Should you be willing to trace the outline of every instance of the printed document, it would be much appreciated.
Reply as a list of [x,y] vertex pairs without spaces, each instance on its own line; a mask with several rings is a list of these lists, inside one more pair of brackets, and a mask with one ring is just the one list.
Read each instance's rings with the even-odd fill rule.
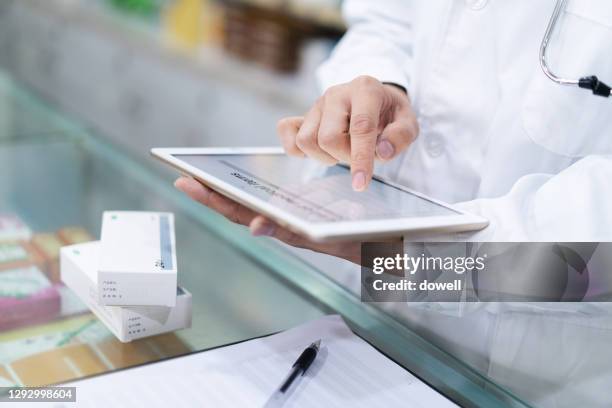
[[313,342],[321,338],[321,348],[315,361],[284,402],[284,407],[403,407],[428,408],[457,407],[452,402],[375,349],[351,331],[339,315],[330,315],[278,334],[241,343],[79,381],[66,385],[76,386],[78,407],[133,407],[137,406],[158,407],[261,407],[276,390],[301,352]]

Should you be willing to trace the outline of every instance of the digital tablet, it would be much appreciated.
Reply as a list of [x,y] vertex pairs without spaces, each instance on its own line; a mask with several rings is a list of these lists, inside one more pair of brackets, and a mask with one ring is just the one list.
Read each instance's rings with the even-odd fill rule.
[[156,157],[196,179],[205,185],[251,209],[266,216],[280,225],[315,241],[350,240],[363,240],[404,235],[411,232],[452,232],[482,229],[488,224],[486,219],[470,214],[379,177],[374,178],[365,192],[354,192],[351,186],[351,176],[349,168],[342,165],[327,167],[320,165],[309,159],[289,157],[279,148],[155,148],[150,152]]

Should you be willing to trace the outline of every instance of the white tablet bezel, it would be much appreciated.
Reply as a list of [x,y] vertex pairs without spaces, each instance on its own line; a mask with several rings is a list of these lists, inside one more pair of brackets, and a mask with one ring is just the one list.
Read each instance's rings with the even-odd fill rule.
[[285,154],[281,147],[211,147],[209,148],[152,148],[151,154],[182,172],[193,177],[207,186],[247,207],[268,217],[280,225],[317,242],[340,240],[361,240],[402,236],[409,232],[420,233],[426,232],[443,233],[478,230],[489,225],[486,219],[476,215],[470,214],[438,200],[433,199],[376,175],[377,180],[457,212],[457,215],[396,218],[361,221],[349,221],[312,223],[298,217],[272,204],[209,174],[175,157],[177,155],[280,154]]

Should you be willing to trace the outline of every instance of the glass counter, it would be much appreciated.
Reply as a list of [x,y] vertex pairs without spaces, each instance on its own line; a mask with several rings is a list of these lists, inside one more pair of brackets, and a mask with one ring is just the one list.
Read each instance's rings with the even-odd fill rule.
[[[25,249],[51,239],[61,242],[34,261],[57,284],[62,306],[53,314],[42,305],[34,306],[29,319],[0,329],[0,385],[32,386],[57,383],[253,338],[287,329],[326,314],[340,313],[355,332],[398,363],[462,406],[527,406],[523,402],[410,330],[381,309],[362,302],[357,296],[273,241],[251,237],[245,229],[234,225],[177,192],[172,185],[175,174],[152,159],[148,161],[130,156],[87,129],[65,118],[4,76],[0,76],[0,215],[19,217],[35,234]],[[58,247],[63,244],[98,238],[102,211],[111,210],[169,211],[175,213],[179,267],[179,283],[193,294],[193,321],[191,329],[121,344],[58,280]],[[3,273],[17,265],[0,261],[0,296],[11,296],[10,290],[28,282],[2,282]],[[12,313],[8,306],[0,315]]]

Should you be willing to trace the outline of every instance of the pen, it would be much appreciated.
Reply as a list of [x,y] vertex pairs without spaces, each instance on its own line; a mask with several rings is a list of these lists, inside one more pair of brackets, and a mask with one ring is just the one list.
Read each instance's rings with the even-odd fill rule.
[[297,379],[304,375],[315,359],[319,351],[321,340],[319,339],[307,347],[293,364],[289,373],[285,379],[263,407],[266,408],[271,408],[281,406],[288,395],[293,384],[295,384]]

